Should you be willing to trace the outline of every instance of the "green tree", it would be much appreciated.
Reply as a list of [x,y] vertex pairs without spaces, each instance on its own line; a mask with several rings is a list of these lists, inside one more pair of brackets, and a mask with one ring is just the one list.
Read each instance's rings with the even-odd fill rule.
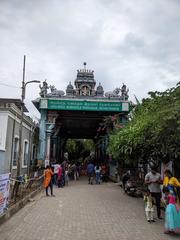
[[109,146],[108,151],[116,158],[126,163],[132,163],[136,164],[139,159],[146,161],[151,157],[157,161],[167,161],[171,160],[176,161],[180,156],[180,84],[178,83],[176,87],[167,90],[163,92],[149,92],[149,98],[143,99],[142,104],[137,105],[133,113],[133,117],[123,129],[118,129],[113,132],[110,136]]
[[68,152],[69,156],[69,160],[72,161],[80,161],[78,160],[83,159],[90,155],[90,152],[93,151],[94,151],[94,144],[93,140],[89,139],[68,139],[65,147],[65,151]]

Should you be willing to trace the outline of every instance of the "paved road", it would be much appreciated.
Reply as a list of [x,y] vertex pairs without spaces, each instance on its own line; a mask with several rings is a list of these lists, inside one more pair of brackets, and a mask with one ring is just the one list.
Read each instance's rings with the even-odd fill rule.
[[55,188],[54,191],[56,197],[45,197],[43,192],[36,196],[35,201],[31,202],[22,209],[9,220],[0,226],[0,239],[3,240],[119,240],[165,240],[178,239],[180,235],[174,237],[165,235],[163,233],[163,222],[159,220],[155,224],[150,224],[145,221],[143,204],[142,199],[138,199],[129,197],[123,193],[120,187],[113,183],[107,183],[100,185],[88,185],[85,180],[74,182],[70,182],[69,186],[62,189]]

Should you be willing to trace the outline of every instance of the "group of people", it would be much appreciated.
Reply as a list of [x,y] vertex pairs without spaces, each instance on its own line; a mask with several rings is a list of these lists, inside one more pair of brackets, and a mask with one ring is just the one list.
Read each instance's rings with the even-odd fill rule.
[[69,180],[75,180],[79,179],[80,173],[80,166],[81,165],[73,163],[71,166],[67,161],[65,161],[60,164],[59,163],[55,163],[50,166],[46,166],[46,168],[44,171],[44,186],[46,190],[46,196],[49,196],[48,190],[50,187],[50,192],[51,196],[54,196],[53,191],[53,185],[57,186],[59,188],[69,184]]
[[[162,215],[161,208],[162,202],[165,206],[165,233],[170,234],[175,233],[176,229],[180,229],[180,183],[177,178],[173,177],[171,171],[167,169],[164,173],[164,180],[162,181],[161,175],[157,171],[157,167],[151,167],[150,172],[146,174],[145,179],[145,183],[148,189],[144,194],[145,210],[146,218],[149,223],[155,222],[154,217],[154,207],[156,204],[157,214],[157,218],[162,220]],[[49,196],[48,189],[50,189],[51,196],[54,196],[53,191],[53,184],[58,187],[62,187],[68,184],[70,178],[74,180],[78,179],[80,175],[80,165],[76,164],[69,165],[65,160],[61,165],[57,163],[51,166],[47,166],[44,172],[44,186],[46,190],[46,196]],[[106,181],[107,172],[107,168],[105,164],[95,164],[92,162],[88,162],[86,170],[88,177],[88,183],[92,185],[95,179],[96,184],[100,184],[102,181]],[[122,176],[123,187],[129,178],[130,173],[128,172]]]
[[[161,204],[162,202],[165,206],[165,232],[166,234],[170,234],[175,233],[176,229],[180,229],[180,205],[179,199],[180,201],[180,195],[179,191],[180,187],[180,183],[177,178],[173,177],[173,176],[170,170],[165,170],[164,175],[164,179],[162,182],[161,176],[157,171],[156,167],[152,167],[150,172],[146,174],[145,179],[145,184],[147,184],[148,188],[148,189],[144,195],[145,206],[145,210],[147,221],[150,223],[155,222],[153,214],[154,212],[154,205],[156,205],[157,211],[157,215],[158,219],[162,219],[161,210]],[[163,188],[161,188],[161,187],[163,183]]]
[[[69,183],[69,180],[78,180],[81,174],[81,170],[84,168],[78,163],[72,163],[71,165],[66,161],[60,164],[58,163],[53,164],[50,166],[46,166],[46,168],[44,171],[44,186],[46,190],[46,196],[49,196],[48,188],[50,191],[51,196],[54,196],[53,191],[53,185],[57,186],[58,188],[63,187]],[[105,164],[100,165],[98,164],[94,165],[94,163],[90,162],[87,165],[86,172],[87,172],[89,184],[93,184],[95,177],[96,184],[100,184],[102,180],[103,181],[107,181],[107,168]]]
[[95,180],[96,184],[100,184],[101,182],[102,181],[106,181],[107,179],[107,166],[105,164],[101,164],[101,165],[97,163],[96,166],[93,162],[89,162],[87,165],[87,169],[88,181],[89,184],[93,185],[94,179],[95,177]]

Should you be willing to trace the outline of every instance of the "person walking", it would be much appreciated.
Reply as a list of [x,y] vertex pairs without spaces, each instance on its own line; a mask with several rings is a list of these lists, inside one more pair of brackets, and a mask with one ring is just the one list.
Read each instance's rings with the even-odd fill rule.
[[63,169],[61,165],[59,165],[58,172],[58,188],[63,187],[62,180]]
[[69,165],[67,164],[65,168],[65,185],[68,185],[69,183]]
[[72,174],[73,180],[75,180],[76,182],[77,178],[77,168],[75,163],[74,162],[71,166]]
[[49,196],[48,191],[48,189],[50,186],[51,196],[54,196],[53,191],[53,186],[52,182],[53,172],[50,166],[47,166],[45,170],[44,171],[44,186],[46,190],[46,196]]
[[157,167],[153,166],[152,167],[150,172],[146,174],[145,178],[145,182],[148,186],[148,188],[150,192],[152,197],[155,199],[157,211],[157,215],[158,219],[162,219],[161,214],[160,204],[161,202],[161,191],[160,186],[162,181],[161,180],[161,175],[157,172]]
[[108,168],[106,164],[104,162],[101,166],[101,172],[102,178],[101,178],[103,182],[107,182],[108,180]]
[[98,163],[95,167],[95,170],[94,168],[95,172],[96,184],[100,184],[101,178],[101,168]]
[[88,181],[89,184],[93,185],[94,170],[94,164],[91,162],[89,162],[87,166]]
[[76,169],[77,181],[80,177],[81,173],[81,165],[78,161],[76,164]]
[[58,179],[57,181],[58,177],[58,170],[60,166],[57,162],[53,165],[54,169],[54,183],[57,187],[58,183]]

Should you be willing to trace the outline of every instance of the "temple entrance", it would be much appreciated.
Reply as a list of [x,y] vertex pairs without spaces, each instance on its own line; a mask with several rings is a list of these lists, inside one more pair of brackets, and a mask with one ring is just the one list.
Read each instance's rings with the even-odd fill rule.
[[[104,94],[104,89],[100,83],[95,89],[96,83],[94,76],[94,71],[86,69],[86,63],[84,63],[84,69],[77,70],[77,76],[74,83],[74,87],[70,82],[67,87],[66,94],[61,90],[57,90],[54,86],[48,86],[48,82],[44,81],[41,87],[40,97],[33,102],[41,114],[40,127],[39,151],[38,160],[48,163],[57,161],[61,163],[64,159],[64,155],[67,150],[66,145],[68,139],[91,139],[94,144],[94,152],[96,161],[106,161],[106,151],[108,143],[108,135],[110,128],[107,123],[107,118],[114,118],[116,115],[116,121],[112,123],[121,126],[126,122],[128,118],[127,116],[130,110],[130,103],[128,100],[128,90],[124,84],[123,84],[121,88],[117,88],[113,91],[109,91]],[[48,89],[50,89],[51,93],[48,93]]]
[[93,140],[91,139],[68,139],[66,143],[64,151],[65,151],[65,157],[66,155],[70,164],[74,162],[77,163],[75,162],[83,163],[88,161],[89,160],[91,155],[93,157],[95,153],[95,144]]

